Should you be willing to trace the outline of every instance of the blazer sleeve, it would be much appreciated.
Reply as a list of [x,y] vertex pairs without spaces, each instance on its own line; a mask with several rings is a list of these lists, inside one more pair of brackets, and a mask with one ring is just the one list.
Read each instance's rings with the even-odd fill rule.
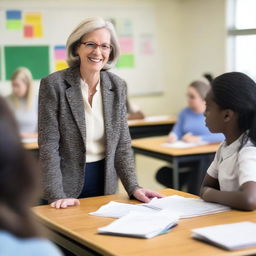
[[62,177],[62,173],[60,167],[59,144],[60,135],[59,131],[58,114],[58,93],[57,93],[53,83],[49,78],[45,78],[41,80],[39,94],[39,103],[38,126],[38,132],[39,154],[40,161],[42,168],[42,176],[43,194],[43,198],[51,202],[63,198],[67,198],[63,190]]
[[133,152],[131,146],[131,139],[127,120],[126,99],[127,99],[126,84],[124,86],[122,98],[122,105],[120,121],[120,136],[115,155],[115,166],[117,173],[129,196],[131,196],[135,189],[140,188],[137,182],[135,167],[135,162]]

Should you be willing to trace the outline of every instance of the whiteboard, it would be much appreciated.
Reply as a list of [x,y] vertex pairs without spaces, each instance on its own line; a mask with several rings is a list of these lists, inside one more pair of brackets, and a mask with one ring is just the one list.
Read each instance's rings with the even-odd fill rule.
[[[3,46],[8,45],[49,45],[51,50],[49,59],[53,60],[53,49],[55,45],[65,45],[67,38],[73,29],[85,18],[93,16],[100,16],[107,19],[111,18],[116,19],[129,19],[132,24],[132,34],[134,45],[135,64],[134,68],[113,68],[111,71],[117,74],[127,82],[128,86],[129,95],[141,95],[163,93],[163,85],[158,83],[159,79],[157,46],[156,29],[156,19],[154,5],[150,3],[145,3],[134,7],[130,6],[126,8],[117,5],[113,7],[105,4],[104,7],[98,3],[76,1],[78,2],[74,5],[75,0],[72,3],[64,1],[61,5],[56,3],[54,4],[50,1],[40,1],[36,4],[31,2],[22,1],[6,1],[5,4],[0,3],[0,27],[1,35],[0,39],[1,51],[1,85],[5,86],[6,82],[4,78],[5,71],[3,63]],[[40,12],[43,18],[44,36],[41,38],[34,38],[32,39],[24,38],[21,31],[10,31],[5,28],[5,12],[10,9],[20,10],[23,12]],[[142,41],[148,36],[153,50],[148,54],[143,53],[143,46]],[[49,67],[52,73],[54,70],[54,65],[52,60]]]

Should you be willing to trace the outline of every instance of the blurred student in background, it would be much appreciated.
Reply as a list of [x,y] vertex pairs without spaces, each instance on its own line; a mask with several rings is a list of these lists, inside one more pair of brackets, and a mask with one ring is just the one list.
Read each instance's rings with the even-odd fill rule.
[[[181,111],[179,115],[176,123],[173,128],[168,137],[168,142],[172,143],[178,140],[190,143],[198,143],[202,141],[210,143],[215,143],[224,141],[224,135],[219,133],[215,134],[211,133],[205,125],[205,119],[204,114],[206,106],[205,103],[205,98],[210,89],[210,84],[198,80],[191,83],[187,90],[187,107]],[[192,170],[197,168],[198,163],[193,162],[189,163],[184,163],[179,167],[192,167],[191,171],[180,173],[180,189],[187,184],[189,193],[195,193],[200,189],[195,187],[195,181],[198,177],[196,175],[196,169],[194,173]],[[157,181],[167,187],[172,187],[172,175],[171,168],[167,167],[163,167],[157,172],[156,177]]]
[[0,255],[17,256],[30,256],[34,255],[41,256],[57,256],[61,255],[54,245],[42,237],[38,228],[32,217],[31,209],[30,208],[37,198],[39,182],[38,179],[39,173],[36,165],[28,153],[24,150],[20,141],[20,136],[16,122],[12,114],[10,109],[4,99],[0,97]]
[[37,138],[37,123],[38,101],[38,97],[35,96],[33,90],[33,84],[32,75],[29,69],[24,67],[20,67],[11,75],[12,93],[7,99],[12,110],[18,123],[20,133],[22,138]]
[[210,85],[201,81],[195,81],[190,84],[187,90],[187,107],[180,112],[178,119],[175,125],[170,133],[168,137],[168,142],[174,142],[177,140],[182,140],[186,142],[198,142],[203,141],[211,143],[221,142],[225,139],[223,134],[215,134],[211,133],[205,125],[205,119],[204,115],[205,107],[205,98],[207,94],[210,89]]
[[127,119],[129,120],[133,120],[144,119],[145,117],[144,113],[141,111],[137,105],[131,103],[127,97],[126,105],[127,111]]

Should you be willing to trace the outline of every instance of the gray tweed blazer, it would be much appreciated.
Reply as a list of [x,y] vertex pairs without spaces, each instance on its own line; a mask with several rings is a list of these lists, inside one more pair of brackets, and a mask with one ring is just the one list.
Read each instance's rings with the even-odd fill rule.
[[[46,77],[41,80],[39,95],[39,114],[38,121],[39,143],[39,150],[40,160],[42,167],[43,193],[43,198],[50,202],[62,198],[77,198],[81,193],[84,183],[85,170],[84,170],[86,146],[86,131],[84,105],[80,87],[80,77],[79,68],[68,68],[68,69],[56,72]],[[118,176],[120,178],[129,196],[138,187],[135,170],[134,158],[131,146],[131,140],[126,117],[126,84],[121,78],[107,71],[101,71],[100,77],[103,102],[103,108],[105,128],[105,147],[106,151],[105,160],[105,194],[112,194],[116,192]]]

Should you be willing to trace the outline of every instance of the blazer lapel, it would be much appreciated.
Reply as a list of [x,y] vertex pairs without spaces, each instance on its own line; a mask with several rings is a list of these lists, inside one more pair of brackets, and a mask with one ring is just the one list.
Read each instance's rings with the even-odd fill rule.
[[79,68],[70,68],[66,74],[64,79],[69,83],[67,84],[72,85],[66,89],[66,94],[67,100],[69,104],[73,115],[77,125],[80,131],[84,144],[85,148],[86,146],[86,124],[85,119],[84,104],[81,91],[80,84],[80,75]]
[[102,93],[103,111],[104,118],[105,136],[105,143],[106,149],[107,151],[110,147],[111,149],[112,134],[114,133],[113,128],[113,113],[114,105],[113,107],[114,101],[114,89],[111,81],[107,73],[107,71],[102,71],[101,74],[101,78],[100,82],[101,82]]

